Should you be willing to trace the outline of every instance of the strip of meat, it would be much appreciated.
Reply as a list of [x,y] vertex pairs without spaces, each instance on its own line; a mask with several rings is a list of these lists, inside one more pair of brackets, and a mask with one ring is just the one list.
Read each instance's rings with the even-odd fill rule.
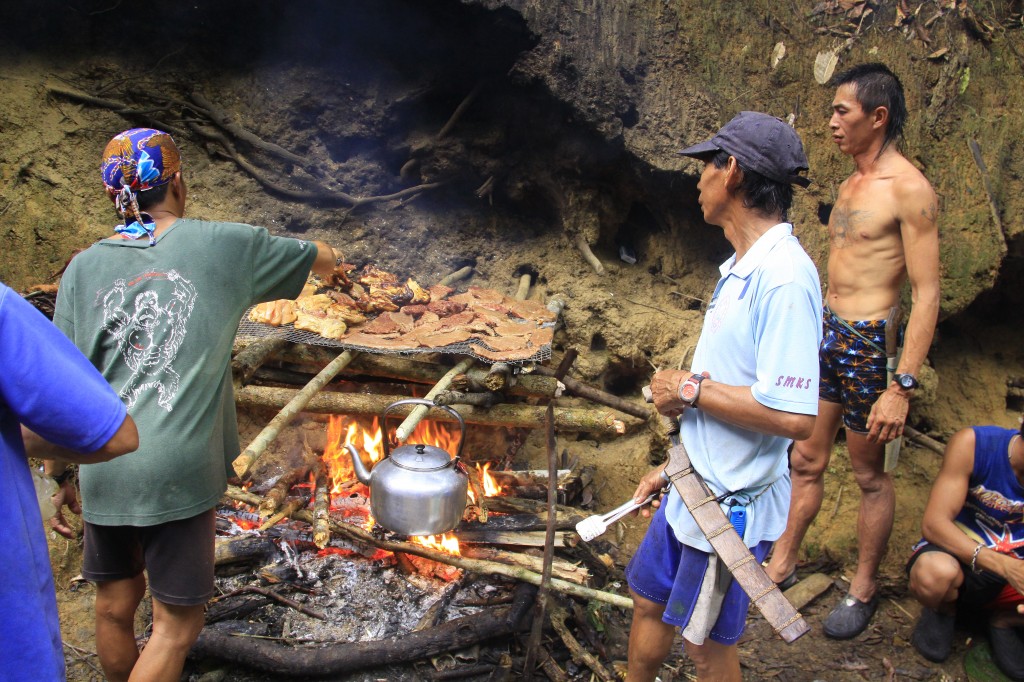
[[555,313],[550,310],[540,302],[531,300],[518,301],[512,300],[509,306],[510,313],[516,317],[523,319],[542,323],[547,322],[554,322],[557,317]]
[[456,343],[464,342],[472,338],[472,333],[465,329],[453,329],[449,330],[427,333],[416,331],[412,334],[421,346],[429,348],[441,348]]
[[273,301],[261,303],[253,307],[249,314],[249,320],[256,322],[266,324],[276,327],[284,324],[288,324],[295,321],[296,317],[295,305],[293,301],[285,299],[281,299]]
[[378,286],[392,286],[398,284],[398,278],[395,274],[382,270],[371,264],[367,264],[364,268],[352,277],[357,282],[367,287]]
[[426,309],[436,314],[440,317],[445,317],[459,313],[466,309],[467,305],[464,303],[451,300],[445,300],[433,301],[433,300],[426,305]]
[[429,292],[421,287],[414,279],[410,278],[406,280],[406,285],[413,294],[411,301],[411,303],[418,304],[428,304],[431,300],[431,296]]
[[294,326],[296,329],[308,331],[319,335],[325,338],[338,340],[344,336],[347,330],[347,326],[342,320],[328,317],[322,317],[302,311],[297,311]]

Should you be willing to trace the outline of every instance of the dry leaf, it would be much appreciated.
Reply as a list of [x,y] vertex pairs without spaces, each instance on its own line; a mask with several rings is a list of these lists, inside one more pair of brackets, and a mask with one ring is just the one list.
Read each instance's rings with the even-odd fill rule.
[[949,52],[949,48],[942,48],[933,52],[927,56],[927,59],[932,60],[937,60],[941,58]]
[[815,79],[818,83],[823,85],[828,83],[832,76],[838,62],[838,58],[835,52],[831,51],[822,51],[817,54],[814,65],[814,75]]
[[771,62],[771,68],[775,69],[779,63],[784,57],[786,53],[786,49],[784,43],[780,41],[775,46],[772,53]]

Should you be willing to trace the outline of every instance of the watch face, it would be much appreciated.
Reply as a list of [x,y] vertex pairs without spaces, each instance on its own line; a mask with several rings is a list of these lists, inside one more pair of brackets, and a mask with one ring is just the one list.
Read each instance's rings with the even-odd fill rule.
[[911,389],[916,387],[917,383],[915,379],[912,375],[907,374],[903,374],[898,377],[898,382],[902,387],[907,389]]
[[692,382],[688,380],[688,381],[684,383],[681,389],[681,395],[684,401],[690,402],[694,401],[697,395],[699,386],[696,382]]

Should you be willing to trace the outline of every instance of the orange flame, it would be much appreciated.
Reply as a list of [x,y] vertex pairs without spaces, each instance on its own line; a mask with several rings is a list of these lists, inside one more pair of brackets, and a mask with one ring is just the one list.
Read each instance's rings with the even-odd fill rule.
[[485,497],[493,497],[501,495],[501,487],[489,472],[491,466],[491,462],[486,462],[481,469],[480,463],[475,464],[480,475],[483,485]]
[[[323,457],[333,483],[332,496],[347,495],[353,486],[349,483],[356,478],[349,452],[345,446],[351,444],[360,455],[371,460],[369,466],[381,460],[384,455],[383,434],[377,417],[366,418],[332,415],[328,423],[327,442]],[[455,452],[459,439],[448,425],[431,421],[421,421],[416,427],[407,442],[411,444],[423,444],[437,447],[451,454]],[[393,432],[394,424],[389,421],[392,427]]]
[[447,533],[440,536],[431,535],[427,536],[418,536],[410,538],[411,541],[421,544],[429,548],[444,552],[453,555],[460,555],[460,549],[458,539],[453,535]]

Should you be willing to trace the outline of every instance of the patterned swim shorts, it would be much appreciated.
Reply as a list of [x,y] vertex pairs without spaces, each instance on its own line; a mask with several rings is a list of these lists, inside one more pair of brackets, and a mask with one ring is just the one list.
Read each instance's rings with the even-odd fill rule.
[[885,351],[885,320],[846,321],[836,316],[827,305],[823,309],[823,338],[819,353],[820,378],[819,387],[819,398],[824,401],[841,404],[843,408],[843,422],[848,430],[858,433],[867,433],[866,423],[872,406],[888,384]]

